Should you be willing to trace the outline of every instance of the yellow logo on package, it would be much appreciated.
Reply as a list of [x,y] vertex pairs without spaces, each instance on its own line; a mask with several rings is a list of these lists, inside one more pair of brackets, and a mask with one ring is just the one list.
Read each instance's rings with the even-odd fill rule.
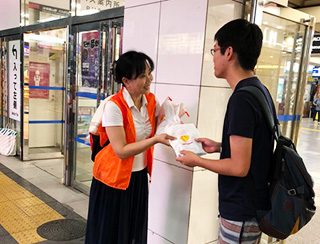
[[189,140],[189,136],[187,135],[183,135],[179,138],[183,141],[186,142]]

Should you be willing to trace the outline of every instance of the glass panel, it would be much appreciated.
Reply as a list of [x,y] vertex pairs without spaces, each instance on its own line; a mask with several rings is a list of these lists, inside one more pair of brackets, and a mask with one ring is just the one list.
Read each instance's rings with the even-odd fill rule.
[[215,77],[214,72],[213,58],[210,52],[214,45],[214,36],[217,31],[225,24],[233,19],[241,18],[244,5],[238,2],[230,0],[208,0],[208,8],[206,28],[205,41],[205,47],[203,59],[202,79],[201,84],[209,86],[230,87],[225,79],[220,79]]
[[24,110],[27,115],[25,127],[25,137],[26,141],[25,154],[29,159],[62,157],[61,153],[63,149],[64,109],[65,73],[66,66],[65,62],[66,28],[53,30],[37,32],[28,34],[25,34],[24,55],[25,98]]
[[75,171],[73,175],[75,181],[88,189],[91,183],[93,163],[91,159],[91,151],[87,137],[88,133],[89,124],[99,102],[99,100],[120,90],[120,85],[116,85],[111,74],[112,63],[118,58],[121,52],[122,20],[115,21],[100,24],[100,29],[91,30],[97,25],[88,25],[75,28],[76,34],[76,76],[77,92],[76,101],[77,107],[75,131],[76,134],[75,139],[76,151],[75,155],[76,161]]
[[120,7],[124,6],[124,0],[90,0],[92,1],[84,0],[77,0],[72,3],[72,8],[74,8],[77,16],[80,16],[93,14],[99,12],[103,10]]
[[91,150],[89,145],[86,141],[86,137],[88,133],[89,124],[97,106],[97,99],[100,69],[100,30],[90,30],[88,31],[82,31],[77,33],[76,56],[76,72],[77,94],[76,100],[77,104],[77,116],[75,129],[76,133],[75,141],[76,147],[76,168],[74,176],[75,180],[90,187],[92,178],[92,171],[93,163],[90,158],[91,154]]
[[275,102],[276,109],[282,129],[282,134],[290,137],[293,121],[296,120],[295,113],[295,108],[297,101],[297,88],[300,64],[303,37],[306,26],[265,13],[263,15],[261,28],[264,34],[263,45],[260,57],[257,64],[256,73],[264,85],[268,87]]
[[46,22],[70,16],[70,0],[31,0],[33,1],[25,0],[21,0],[22,12],[21,17],[21,21],[22,25],[30,25],[39,23]]
[[100,56],[99,47],[100,49],[99,42],[100,33],[98,29],[93,31],[79,32],[77,36],[78,43],[77,46],[77,82],[78,92],[87,92],[96,94],[97,92],[99,77],[99,62]]
[[104,86],[104,92],[106,96],[116,93],[121,89],[121,84],[116,83],[113,78],[111,74],[111,68],[113,64],[114,60],[117,60],[122,52],[122,34],[123,28],[120,22],[115,21],[113,22],[112,23],[112,28],[110,28],[110,31],[107,39],[108,41],[106,47],[108,47],[105,52],[107,53],[105,63],[105,70],[107,71],[105,74],[106,76],[103,81],[105,85]]

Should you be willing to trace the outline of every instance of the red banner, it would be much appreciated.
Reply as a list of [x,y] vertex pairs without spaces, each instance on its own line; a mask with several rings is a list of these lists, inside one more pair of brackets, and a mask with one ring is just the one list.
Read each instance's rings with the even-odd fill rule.
[[[29,86],[49,87],[50,71],[50,64],[46,63],[29,62]],[[29,97],[32,98],[37,98],[48,99],[49,97],[49,90],[35,89],[30,89],[29,93]]]

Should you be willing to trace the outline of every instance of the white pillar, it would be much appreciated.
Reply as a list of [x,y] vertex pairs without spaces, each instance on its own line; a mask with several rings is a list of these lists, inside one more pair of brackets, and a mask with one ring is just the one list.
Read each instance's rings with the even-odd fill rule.
[[[227,100],[232,92],[226,81],[214,78],[212,57],[210,51],[214,42],[213,37],[216,31],[224,24],[232,19],[241,17],[242,4],[229,0],[127,0],[125,4],[123,51],[131,50],[142,51],[149,55],[155,63],[154,79],[151,90],[162,103],[168,95],[177,103],[184,103],[191,117],[183,118],[184,123],[194,123],[198,128],[202,136],[210,137],[216,140],[221,140],[223,121]],[[200,244],[216,242],[218,229],[217,175],[201,168],[193,169],[182,165],[176,161],[173,149],[157,144],[154,155],[154,167],[149,196],[149,207],[148,244]],[[219,154],[213,157],[218,158]]]

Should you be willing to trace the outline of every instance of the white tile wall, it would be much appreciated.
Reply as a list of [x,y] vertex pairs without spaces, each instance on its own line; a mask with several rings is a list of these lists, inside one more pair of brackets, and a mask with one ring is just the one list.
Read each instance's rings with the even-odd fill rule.
[[150,91],[151,93],[155,94],[155,82],[153,81],[150,86]]
[[171,244],[173,243],[166,240],[166,239],[160,236],[154,232],[150,230],[148,230],[148,239],[147,243],[154,244]]
[[158,38],[159,25],[160,3],[153,3],[155,4],[150,4],[132,8],[126,8],[124,14],[124,31],[123,48],[123,52],[130,50],[142,51],[148,55],[153,60],[155,65],[155,69],[153,73],[154,78],[156,78],[157,66],[157,60]]
[[207,0],[174,0],[174,1],[161,2],[161,21],[159,41],[159,49],[157,82],[166,83],[200,85],[201,68],[202,64],[202,55],[204,43],[204,35],[206,16]]
[[196,125],[197,121],[197,117],[200,91],[200,87],[198,86],[177,85],[171,84],[162,84],[156,83],[155,94],[161,105],[168,96],[172,99],[173,103],[179,104],[182,103],[185,105],[187,111],[190,116],[185,115],[181,118],[184,123],[193,123]]
[[233,19],[241,18],[242,12],[242,4],[235,2],[231,0],[209,0],[207,21],[206,34],[204,54],[202,76],[202,85],[211,86],[229,87],[228,83],[223,79],[219,79],[214,76],[213,58],[210,52],[214,45],[214,36],[217,31],[221,27],[226,23]]
[[155,160],[154,165],[153,173],[149,190],[149,229],[173,243],[178,244],[187,244],[187,239],[191,191],[192,176],[192,172],[187,170],[183,169]]
[[13,0],[9,1],[1,1],[0,16],[0,30],[2,30],[19,27],[20,25],[20,7],[21,1],[19,0]]
[[180,167],[190,171],[193,171],[194,169],[184,165],[179,162],[178,162],[175,160],[176,156],[174,150],[170,147],[165,146],[161,144],[157,144],[154,149],[154,158],[163,162],[166,162],[177,167]]
[[222,131],[224,120],[225,113],[228,101],[230,96],[232,92],[231,88],[220,88],[206,87],[202,87],[201,92],[199,110],[199,114],[198,127],[200,134],[205,137],[212,139],[216,141],[221,141],[222,137]]
[[217,178],[217,174],[214,173],[207,170],[199,171],[193,173],[192,194],[192,200],[190,214],[190,220],[189,229],[191,230],[188,234],[188,244],[211,243],[209,242],[217,240],[218,230],[218,209],[213,206],[218,206]]

